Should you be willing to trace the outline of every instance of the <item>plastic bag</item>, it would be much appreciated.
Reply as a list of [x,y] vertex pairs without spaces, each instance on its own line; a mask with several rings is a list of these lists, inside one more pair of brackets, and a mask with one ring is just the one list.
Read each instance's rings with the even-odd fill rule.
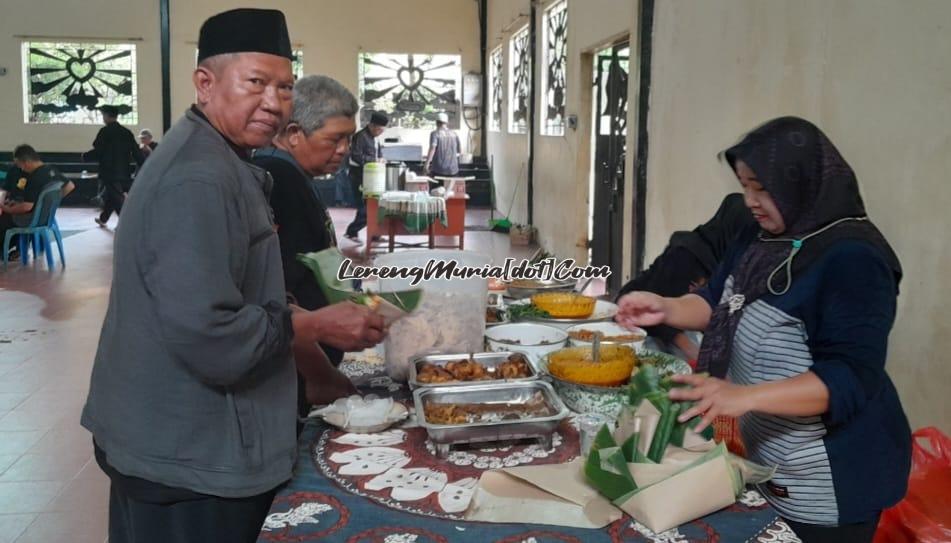
[[951,541],[951,439],[932,426],[917,430],[913,435],[912,465],[907,495],[895,506],[883,512],[874,541],[876,543],[943,543]]

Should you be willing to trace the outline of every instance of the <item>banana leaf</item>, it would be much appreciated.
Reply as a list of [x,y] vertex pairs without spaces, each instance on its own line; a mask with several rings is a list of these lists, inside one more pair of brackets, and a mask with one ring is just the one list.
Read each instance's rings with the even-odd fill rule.
[[599,449],[592,449],[588,456],[584,467],[584,471],[587,481],[600,493],[608,498],[613,500],[630,493],[638,488],[629,470],[623,453],[618,446]]
[[422,289],[418,289],[395,292],[367,293],[354,291],[351,284],[340,281],[337,277],[337,273],[345,258],[338,248],[332,247],[321,251],[302,254],[298,254],[296,258],[313,273],[318,284],[329,304],[337,303],[348,300],[359,304],[372,306],[375,295],[399,309],[407,313],[412,312],[420,303],[422,296]]

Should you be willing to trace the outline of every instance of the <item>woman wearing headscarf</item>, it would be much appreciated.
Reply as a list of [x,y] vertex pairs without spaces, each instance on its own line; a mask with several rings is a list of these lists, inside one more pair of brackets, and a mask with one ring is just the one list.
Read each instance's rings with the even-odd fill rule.
[[895,253],[866,215],[854,173],[822,131],[800,118],[784,117],[765,123],[723,154],[743,188],[746,204],[758,224],[741,233],[707,287],[695,293],[672,299],[638,291],[621,298],[618,321],[628,325],[664,325],[705,331],[698,367],[711,373],[677,378],[691,386],[671,392],[671,399],[697,401],[680,419],[702,416],[698,429],[704,428],[718,415],[738,417],[741,436],[751,460],[778,468],[773,479],[759,490],[804,541],[871,542],[881,511],[899,501],[905,493],[910,464],[910,429],[895,389],[885,370],[888,335],[894,320],[901,269]]
[[[690,231],[679,231],[673,233],[666,248],[653,262],[649,268],[624,285],[619,292],[618,299],[633,291],[645,291],[668,297],[674,297],[693,292],[706,284],[726,253],[728,247],[741,231],[754,222],[741,194],[733,193],[726,196],[711,219]],[[681,330],[665,325],[658,325],[645,328],[649,335],[661,343],[660,347],[669,350],[676,347],[688,360],[696,361],[699,346]]]

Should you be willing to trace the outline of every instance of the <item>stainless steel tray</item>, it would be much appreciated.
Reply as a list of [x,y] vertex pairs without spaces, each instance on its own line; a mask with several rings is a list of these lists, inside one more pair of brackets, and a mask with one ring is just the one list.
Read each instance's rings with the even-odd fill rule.
[[531,285],[519,286],[516,284],[508,283],[506,287],[507,296],[515,299],[528,298],[535,294],[543,292],[562,291],[572,291],[576,285],[576,280],[557,281],[559,280],[532,280]]
[[[518,382],[503,383],[493,382],[462,387],[430,387],[417,389],[414,393],[414,401],[418,426],[425,428],[440,457],[448,456],[451,445],[458,444],[491,442],[531,438],[538,438],[544,447],[551,448],[551,437],[560,422],[570,414],[567,408],[548,383],[542,381]],[[429,402],[471,404],[525,404],[540,396],[551,414],[517,420],[502,420],[449,425],[431,423],[426,419],[424,406]]]
[[418,381],[418,370],[425,363],[430,363],[442,366],[452,361],[469,359],[469,353],[459,354],[424,355],[413,358],[410,365],[408,382],[410,389],[425,387],[452,387],[486,383],[526,382],[538,379],[539,373],[536,365],[531,356],[519,351],[506,351],[502,352],[490,352],[474,353],[471,359],[485,366],[491,372],[499,365],[507,361],[510,355],[520,355],[524,357],[529,367],[530,376],[525,378],[507,379],[496,379],[481,381],[457,381],[441,383],[426,383]]

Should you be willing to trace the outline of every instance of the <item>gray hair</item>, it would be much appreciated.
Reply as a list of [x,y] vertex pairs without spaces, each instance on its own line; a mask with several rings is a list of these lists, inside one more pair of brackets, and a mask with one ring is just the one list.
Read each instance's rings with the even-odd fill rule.
[[145,128],[145,129],[140,130],[139,135],[141,137],[146,137],[153,138],[153,134],[152,133],[149,129]]
[[354,117],[359,109],[357,101],[353,94],[339,82],[330,77],[313,75],[301,78],[295,81],[293,95],[293,112],[291,116],[291,121],[299,125],[307,136],[317,130],[322,128],[326,120],[334,116]]

